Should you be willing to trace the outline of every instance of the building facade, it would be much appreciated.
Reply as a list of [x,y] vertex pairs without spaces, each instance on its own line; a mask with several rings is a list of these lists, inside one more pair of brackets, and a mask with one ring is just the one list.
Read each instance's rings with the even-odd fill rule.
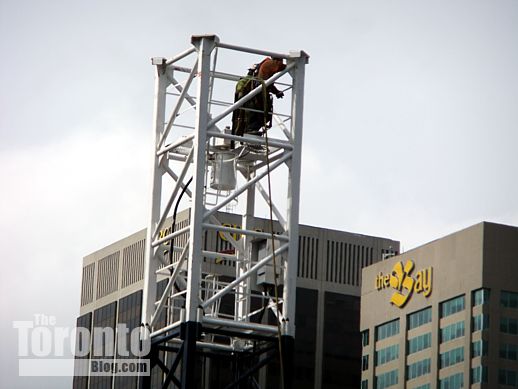
[[[399,242],[388,239],[309,226],[300,225],[296,307],[295,370],[294,388],[358,388],[360,381],[361,342],[359,329],[361,269],[399,252]],[[103,326],[115,328],[118,323],[127,323],[130,328],[139,327],[143,284],[145,229],[136,233],[110,245],[85,257],[83,263],[80,315],[77,321],[78,327],[89,328]],[[98,377],[78,374],[74,379],[74,388],[136,388],[136,377]],[[225,387],[229,379],[224,360],[219,367],[218,362],[202,363],[201,387],[214,388]],[[223,259],[219,260],[204,259],[203,272],[206,277],[218,277],[230,279],[235,276],[235,263]],[[204,246],[224,254],[233,248],[220,233],[208,232],[204,238]],[[262,369],[258,378],[263,387],[277,388],[277,373],[274,367]],[[230,226],[238,227],[241,219],[237,214],[218,214],[218,219]],[[178,215],[175,230],[185,227],[189,224],[189,213],[187,209]],[[152,387],[161,387],[164,376],[158,368],[152,370]],[[257,220],[257,228],[268,232],[270,223],[266,220]],[[171,304],[167,314],[178,317],[180,305]],[[228,306],[220,308],[233,314],[233,303],[229,302]],[[165,282],[158,281],[158,292],[164,291]],[[115,352],[114,359],[124,358]],[[100,345],[91,344],[92,351]],[[82,358],[90,358],[91,353]]]
[[361,318],[362,344],[362,388],[454,389],[461,388],[503,388],[518,387],[518,227],[483,222],[366,268],[362,271]]

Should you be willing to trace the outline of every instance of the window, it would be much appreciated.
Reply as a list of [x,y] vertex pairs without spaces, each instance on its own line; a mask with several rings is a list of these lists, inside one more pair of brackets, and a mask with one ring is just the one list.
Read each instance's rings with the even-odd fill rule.
[[518,346],[514,344],[500,344],[500,358],[512,360],[518,360],[517,356]]
[[501,369],[499,371],[499,384],[503,385],[514,386],[518,386],[518,382],[517,378],[518,378],[517,372],[513,370]]
[[483,330],[488,328],[489,326],[489,317],[488,315],[480,314],[481,315],[474,316],[473,319],[473,327],[472,331],[474,332]]
[[422,350],[429,348],[431,345],[431,333],[427,333],[413,338],[408,340],[408,353],[409,355]]
[[487,303],[489,300],[489,296],[490,294],[489,289],[485,288],[481,288],[472,292],[472,305],[473,307]]
[[[116,320],[117,312],[117,302],[115,301],[94,311],[92,328],[102,328],[103,331],[107,331],[105,336],[93,337],[91,345],[92,354],[98,358],[113,359],[113,351],[115,348],[115,336],[110,336],[110,333],[115,335]],[[108,387],[111,385],[113,376],[92,376],[89,385],[94,388],[99,388]]]
[[364,355],[363,357],[362,355],[362,371],[368,370],[369,366],[368,362],[369,358],[369,356],[368,355]]
[[424,384],[416,387],[413,389],[430,389],[430,387],[431,387],[429,383],[428,384]]
[[399,344],[397,344],[385,348],[380,350],[376,352],[376,366],[378,366],[389,362],[398,358],[399,358]]
[[[88,351],[89,347],[89,341],[90,337],[83,333],[82,334],[82,329],[86,329],[89,334],[91,329],[92,313],[89,312],[77,319],[76,332],[77,330],[75,341],[76,341],[74,371],[73,385],[73,389],[88,388],[88,363],[81,363],[86,359],[91,358]],[[78,356],[78,351],[86,350],[86,355],[82,356]]]
[[368,389],[368,380],[362,380],[361,385],[361,389]]
[[[356,388],[360,385],[360,371],[360,359],[357,353],[361,352],[360,335],[357,320],[351,320],[355,317],[359,317],[360,309],[360,297],[344,295],[327,291],[324,294],[324,309],[322,358],[320,363],[322,367],[322,387],[333,386],[334,382],[343,382],[349,380],[351,376],[356,376]],[[298,371],[304,372],[304,369],[314,369],[315,363],[315,357],[306,346],[302,346],[299,352],[305,357],[299,358],[301,365],[305,363],[304,368],[300,367]],[[312,335],[308,335],[309,339],[316,341],[315,333],[317,320],[312,328]],[[356,331],[356,343],[351,343],[351,338]],[[301,305],[308,305],[305,300],[301,300]],[[371,354],[370,356],[369,366],[373,363]],[[229,304],[228,308],[231,313],[233,308]],[[318,291],[312,290],[315,294],[318,298]],[[308,381],[312,382],[314,377],[309,377]],[[316,312],[316,302],[313,308]],[[357,363],[352,361],[357,357]],[[295,387],[299,386],[294,383]]]
[[430,357],[416,362],[407,366],[407,380],[410,380],[421,376],[430,373],[431,361]]
[[472,358],[483,356],[487,356],[488,346],[488,342],[484,340],[480,340],[472,342]]
[[397,319],[390,322],[381,325],[377,327],[376,328],[376,340],[379,341],[386,338],[399,334],[399,319]]
[[487,366],[478,366],[471,369],[471,382],[472,384],[481,383],[487,383],[487,379],[488,375],[487,370]]
[[428,308],[418,311],[409,315],[408,318],[408,328],[409,330],[415,328],[416,328],[427,323],[431,322],[432,318],[432,311],[431,307],[428,307]]
[[464,386],[464,378],[463,373],[459,373],[452,375],[439,380],[439,388],[442,389],[456,389],[463,388]]
[[398,371],[397,369],[378,375],[380,376],[376,376],[376,389],[383,389],[398,384]]
[[460,321],[452,324],[440,329],[440,342],[442,343],[447,342],[460,337],[464,336],[465,332],[465,325],[464,321]]
[[502,317],[500,323],[500,331],[504,333],[512,334],[513,335],[517,335],[518,333],[518,320],[513,318],[508,318]]
[[501,293],[501,306],[511,308],[518,308],[518,293],[515,292],[503,291]]
[[440,354],[439,368],[443,368],[448,367],[461,362],[464,361],[464,347],[460,347],[445,352]]
[[366,330],[361,332],[362,340],[362,346],[364,347],[368,345],[369,343],[369,330]]
[[440,306],[441,318],[446,317],[453,314],[461,311],[464,310],[465,306],[465,300],[464,295],[457,297],[446,301],[441,303]]

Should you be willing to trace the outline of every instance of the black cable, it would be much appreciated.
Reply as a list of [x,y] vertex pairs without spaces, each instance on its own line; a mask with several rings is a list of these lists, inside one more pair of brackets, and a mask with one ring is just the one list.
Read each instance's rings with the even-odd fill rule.
[[[171,234],[174,234],[175,230],[176,220],[178,208],[182,198],[188,187],[192,181],[194,177],[191,177],[183,188],[181,192],[175,205],[174,211],[173,214],[172,227]],[[174,239],[173,237],[170,241],[169,258],[169,264],[172,264],[173,260],[172,255],[173,257]],[[172,274],[174,270],[170,267],[170,273]]]

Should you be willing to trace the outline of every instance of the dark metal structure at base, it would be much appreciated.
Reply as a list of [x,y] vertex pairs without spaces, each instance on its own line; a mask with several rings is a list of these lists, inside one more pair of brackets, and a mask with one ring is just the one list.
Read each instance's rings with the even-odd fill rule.
[[[280,343],[278,338],[251,335],[248,339],[254,343],[254,347],[243,351],[212,350],[199,343],[200,335],[204,330],[195,322],[183,324],[180,332],[175,332],[156,340],[153,344],[149,358],[152,366],[157,366],[163,373],[164,379],[161,388],[196,388],[205,387],[229,389],[261,388],[257,377],[260,369],[270,364],[280,365],[279,354],[279,344],[282,350],[282,363],[284,367],[283,384],[279,381],[278,386],[287,389],[293,389],[293,359],[294,338],[289,336],[281,336]],[[226,363],[229,374],[226,381],[222,382],[212,375],[208,382],[202,383],[198,372],[202,371],[201,365],[207,361],[212,362]],[[151,375],[141,381],[140,389],[156,387],[152,385]],[[213,335],[238,336],[243,337],[243,334],[232,334],[215,330]],[[181,340],[174,346],[170,345],[170,340]],[[169,367],[163,360],[171,360]],[[163,356],[158,355],[162,352]]]

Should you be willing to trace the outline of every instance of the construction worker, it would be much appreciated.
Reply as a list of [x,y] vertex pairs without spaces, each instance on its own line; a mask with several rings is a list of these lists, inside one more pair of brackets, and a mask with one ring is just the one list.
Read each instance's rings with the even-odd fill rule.
[[[260,92],[241,107],[244,109],[238,109],[233,112],[232,121],[232,134],[241,136],[246,133],[260,135],[261,128],[265,127],[264,132],[272,126],[273,94],[278,98],[282,98],[285,95],[280,91],[273,84],[267,88],[266,93]],[[249,69],[247,76],[240,79],[236,86],[235,97],[234,101],[236,102],[258,86],[260,86],[262,82],[267,80],[276,73],[283,70],[287,67],[283,62],[282,58],[271,58],[267,57],[260,63]]]

